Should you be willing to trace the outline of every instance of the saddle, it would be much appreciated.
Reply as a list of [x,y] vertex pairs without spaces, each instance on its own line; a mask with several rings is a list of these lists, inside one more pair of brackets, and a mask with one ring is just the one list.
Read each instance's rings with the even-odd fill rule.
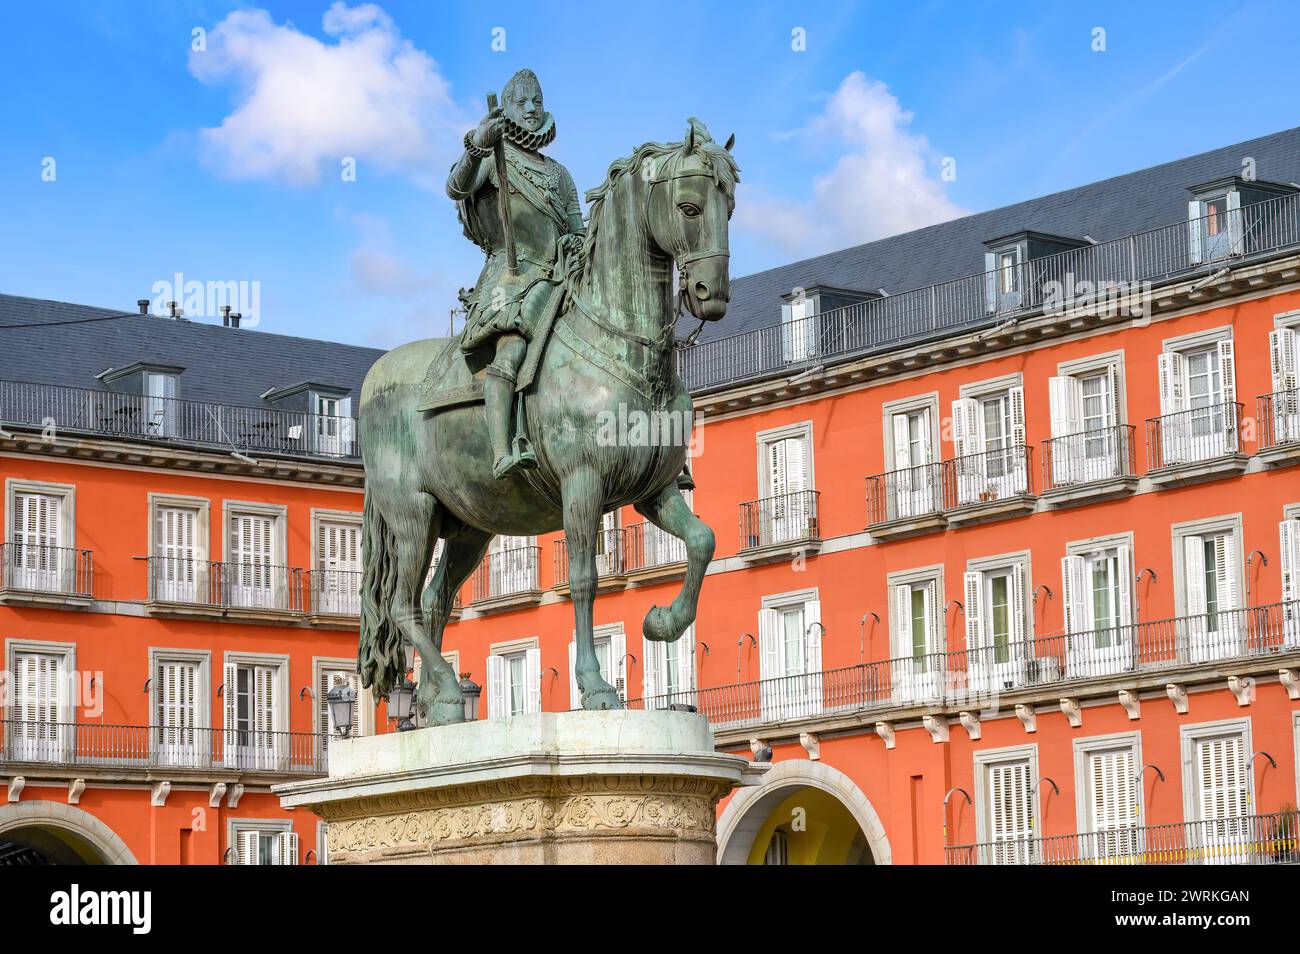
[[[422,382],[417,411],[433,413],[455,407],[483,402],[485,370],[492,357],[490,353],[473,352],[466,354],[461,351],[463,332],[447,341],[431,362]],[[566,296],[562,286],[555,288],[546,303],[528,345],[526,354],[517,376],[515,388],[516,394],[522,393],[532,384]]]

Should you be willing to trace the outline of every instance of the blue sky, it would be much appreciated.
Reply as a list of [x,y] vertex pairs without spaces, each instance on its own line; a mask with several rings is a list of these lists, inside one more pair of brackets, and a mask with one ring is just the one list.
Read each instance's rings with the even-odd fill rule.
[[[483,111],[484,96],[525,64],[538,72],[560,133],[549,152],[570,168],[581,191],[599,183],[609,162],[646,140],[679,139],[689,115],[701,117],[720,140],[735,131],[743,181],[731,235],[735,275],[1058,190],[1297,125],[1294,61],[1300,10],[1286,3],[907,3],[695,3],[690,5],[389,2],[374,6],[300,2],[229,3],[123,1],[10,5],[0,44],[0,292],[129,309],[178,271],[189,280],[259,282],[261,329],[379,346],[444,332],[456,287],[473,283],[482,257],[462,236],[441,186],[461,134]],[[342,181],[342,157],[356,159],[356,181]]]

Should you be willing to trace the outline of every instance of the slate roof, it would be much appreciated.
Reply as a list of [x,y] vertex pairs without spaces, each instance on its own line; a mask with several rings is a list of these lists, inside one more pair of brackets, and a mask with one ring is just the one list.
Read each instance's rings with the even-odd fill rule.
[[0,379],[93,388],[101,386],[95,376],[111,367],[120,369],[136,363],[182,366],[178,396],[190,400],[234,405],[267,406],[260,395],[270,388],[284,388],[306,379],[347,389],[354,397],[359,396],[362,379],[382,350],[246,329],[234,329],[203,321],[188,321],[148,315],[90,321],[126,311],[5,295],[0,295],[0,326],[37,325],[0,331]]
[[[779,324],[781,299],[795,287],[825,286],[868,291],[882,288],[893,294],[984,272],[985,242],[1026,230],[1081,239],[1085,234],[1100,242],[1187,220],[1188,188],[1224,176],[1241,175],[1243,157],[1254,158],[1256,179],[1280,183],[1300,182],[1300,126],[1123,175],[733,279],[730,306],[723,321],[707,324],[699,339],[705,342]],[[683,335],[700,324],[694,319],[684,319],[678,328]]]
[[[1077,238],[1087,235],[1100,242],[1182,221],[1187,216],[1188,187],[1221,177],[1241,174],[1243,157],[1253,157],[1257,179],[1283,183],[1300,182],[1300,131],[1298,127],[1116,177],[733,279],[731,305],[724,321],[706,325],[700,340],[723,338],[778,324],[781,298],[795,286],[874,290],[880,287],[893,294],[983,272],[986,241],[1026,230]],[[184,367],[179,397],[216,403],[265,406],[261,393],[307,380],[331,384],[358,396],[363,376],[382,350],[142,314],[103,322],[86,320],[130,312],[0,294],[0,326],[39,325],[0,332],[0,379],[97,388],[97,373],[143,362]],[[682,333],[692,331],[699,322],[683,318]]]

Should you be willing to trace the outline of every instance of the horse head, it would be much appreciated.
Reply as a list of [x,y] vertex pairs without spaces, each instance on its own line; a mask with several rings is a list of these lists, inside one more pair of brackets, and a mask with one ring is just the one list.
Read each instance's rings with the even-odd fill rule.
[[731,154],[734,136],[723,146],[716,145],[702,122],[691,117],[684,140],[672,152],[648,159],[642,166],[642,176],[648,184],[646,203],[646,226],[656,246],[674,261],[678,275],[678,290],[690,313],[699,319],[717,321],[725,315],[729,299],[729,267],[728,222],[734,210],[734,190],[740,174]]

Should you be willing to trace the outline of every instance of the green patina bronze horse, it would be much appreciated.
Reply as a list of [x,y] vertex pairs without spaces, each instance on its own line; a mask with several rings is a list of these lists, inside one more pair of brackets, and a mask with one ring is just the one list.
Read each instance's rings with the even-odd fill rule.
[[[497,534],[532,535],[564,529],[577,642],[575,673],[585,709],[621,708],[620,696],[601,676],[592,634],[601,515],[629,503],[650,522],[684,541],[689,563],[680,592],[669,607],[653,606],[642,623],[646,639],[675,641],[693,621],[703,578],[714,549],[714,532],[690,511],[676,484],[687,457],[690,427],[610,428],[611,419],[691,420],[692,400],[676,375],[674,327],[681,301],[701,321],[722,319],[729,299],[728,228],[739,173],[729,148],[717,145],[694,119],[682,143],[644,145],[611,165],[605,183],[587,194],[590,210],[584,262],[570,263],[550,336],[541,342],[531,383],[521,389],[523,414],[539,465],[496,480],[483,405],[473,399],[475,382],[453,339],[431,339],[407,344],[381,356],[364,380],[360,406],[360,439],[366,475],[359,666],[362,682],[383,697],[404,674],[403,643],[409,639],[423,660],[416,701],[431,724],[463,721],[463,699],[456,675],[441,654],[442,636],[456,595]],[[438,368],[433,392],[470,396],[430,410],[425,385],[431,367]],[[423,586],[437,540],[446,545],[432,581]]]

